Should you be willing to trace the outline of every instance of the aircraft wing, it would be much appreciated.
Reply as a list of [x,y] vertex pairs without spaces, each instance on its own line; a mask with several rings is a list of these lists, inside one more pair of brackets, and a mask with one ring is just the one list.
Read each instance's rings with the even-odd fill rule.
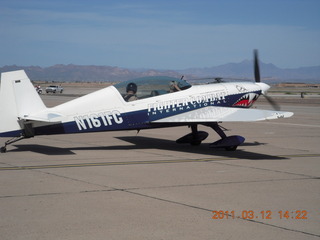
[[292,112],[272,111],[268,110],[250,109],[239,108],[221,107],[209,106],[204,108],[198,109],[183,113],[168,117],[167,117],[153,121],[151,122],[156,123],[171,123],[175,122],[179,123],[184,122],[244,122],[257,121],[268,120],[291,117],[293,114]]

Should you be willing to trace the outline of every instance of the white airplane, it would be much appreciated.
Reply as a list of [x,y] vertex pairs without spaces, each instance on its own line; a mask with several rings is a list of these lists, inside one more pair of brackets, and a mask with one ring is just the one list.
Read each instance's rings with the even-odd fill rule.
[[191,85],[184,80],[170,77],[146,77],[116,84],[51,108],[47,108],[24,71],[23,70],[1,73],[0,103],[0,137],[11,137],[0,150],[6,153],[8,145],[23,139],[41,135],[83,133],[104,131],[135,130],[181,126],[191,126],[191,133],[178,139],[176,143],[187,143],[198,146],[207,137],[208,133],[197,129],[199,124],[210,127],[217,132],[221,139],[211,144],[211,147],[234,150],[245,141],[242,136],[227,136],[217,123],[224,122],[242,122],[268,120],[291,117],[294,113],[290,112],[249,109],[259,96],[266,94],[270,86],[260,82],[260,77],[257,54],[255,50],[254,58],[255,82],[218,82],[202,85]]

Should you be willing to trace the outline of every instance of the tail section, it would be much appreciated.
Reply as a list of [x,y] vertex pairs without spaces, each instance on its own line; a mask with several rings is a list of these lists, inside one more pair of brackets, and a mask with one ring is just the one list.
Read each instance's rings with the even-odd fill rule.
[[30,137],[33,133],[28,130],[32,130],[32,126],[28,123],[21,119],[26,119],[29,115],[46,109],[46,107],[38,94],[34,88],[30,80],[23,69],[18,71],[6,72],[1,74],[0,99],[0,137],[16,137],[22,135],[26,135],[26,137]]

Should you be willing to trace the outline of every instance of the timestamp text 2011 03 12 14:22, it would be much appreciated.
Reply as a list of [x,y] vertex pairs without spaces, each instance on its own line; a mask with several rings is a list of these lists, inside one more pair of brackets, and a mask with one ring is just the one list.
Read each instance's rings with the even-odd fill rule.
[[233,210],[216,210],[211,212],[213,213],[212,219],[238,219],[236,218],[249,219],[251,220],[256,219],[290,219],[303,220],[308,219],[308,211],[304,210],[295,210],[291,211],[287,210],[281,210],[277,211],[265,210],[260,211],[248,210],[237,211]]

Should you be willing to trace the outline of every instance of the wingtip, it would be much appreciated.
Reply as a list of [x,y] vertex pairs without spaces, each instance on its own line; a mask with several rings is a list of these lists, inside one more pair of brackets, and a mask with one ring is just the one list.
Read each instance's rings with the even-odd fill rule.
[[285,118],[289,118],[293,116],[295,114],[292,112],[288,112],[276,111],[278,112],[274,112],[274,114],[266,118],[267,120],[278,119]]

